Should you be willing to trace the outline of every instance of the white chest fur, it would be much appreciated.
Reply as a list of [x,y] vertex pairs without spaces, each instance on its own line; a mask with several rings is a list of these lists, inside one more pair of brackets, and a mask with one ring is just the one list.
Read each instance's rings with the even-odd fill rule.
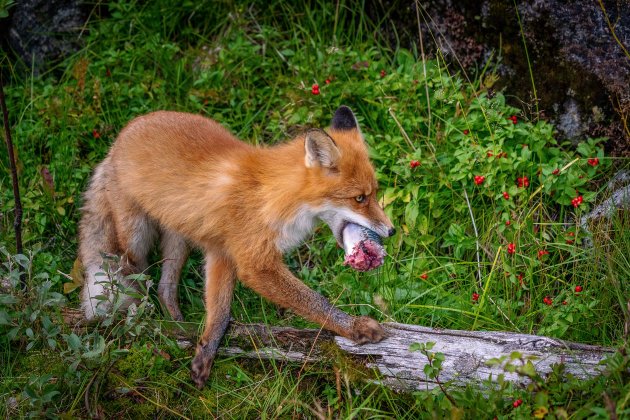
[[296,247],[302,243],[312,231],[318,220],[318,212],[307,206],[302,206],[296,213],[293,219],[279,227],[278,231],[279,235],[276,243],[278,247],[282,252],[286,252]]

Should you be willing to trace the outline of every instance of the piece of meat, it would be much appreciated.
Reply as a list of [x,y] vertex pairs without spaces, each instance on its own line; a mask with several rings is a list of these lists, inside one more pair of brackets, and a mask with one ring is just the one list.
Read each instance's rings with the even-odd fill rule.
[[376,268],[380,266],[384,263],[385,250],[382,244],[380,236],[373,231],[364,227],[350,223],[343,229],[343,242],[345,254],[344,264],[349,266],[359,271],[368,271]]

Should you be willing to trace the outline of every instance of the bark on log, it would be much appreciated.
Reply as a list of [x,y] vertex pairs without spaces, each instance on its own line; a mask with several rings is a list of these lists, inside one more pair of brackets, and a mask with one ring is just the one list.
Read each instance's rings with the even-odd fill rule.
[[[593,377],[604,371],[598,362],[614,353],[614,349],[568,342],[541,336],[504,332],[484,332],[434,329],[420,326],[392,323],[383,324],[389,334],[388,338],[377,344],[358,345],[347,339],[333,335],[327,331],[299,329],[258,325],[242,325],[233,323],[226,335],[227,345],[219,349],[220,355],[299,362],[327,362],[330,355],[330,344],[334,343],[347,355],[367,368],[376,372],[375,381],[395,389],[405,391],[431,389],[439,385],[426,377],[423,370],[428,358],[419,352],[412,352],[408,349],[412,343],[435,342],[432,352],[442,352],[445,356],[439,382],[460,386],[471,384],[479,384],[488,379],[494,381],[503,373],[505,380],[523,384],[529,382],[526,376],[505,372],[502,366],[489,366],[485,363],[491,359],[509,355],[513,352],[519,352],[525,360],[531,358],[536,371],[542,376],[551,371],[553,364],[564,364],[566,372],[581,378]],[[513,363],[519,366],[520,360]]]
[[[448,383],[455,386],[463,386],[469,384],[483,386],[483,381],[489,379],[494,383],[502,373],[505,380],[521,384],[529,383],[526,376],[505,372],[502,366],[488,366],[487,361],[519,352],[524,360],[531,359],[536,371],[543,377],[550,372],[553,364],[563,364],[566,372],[580,378],[595,377],[604,371],[599,362],[614,353],[614,349],[570,342],[542,336],[505,332],[490,332],[435,329],[421,326],[393,323],[382,323],[389,336],[380,343],[360,345],[324,330],[283,327],[272,327],[261,324],[243,324],[232,322],[219,349],[219,355],[233,357],[303,363],[332,363],[337,347],[356,364],[364,366],[367,371],[373,371],[372,380],[397,390],[406,391],[431,389],[438,386],[437,382],[426,377],[423,370],[428,361],[425,355],[409,350],[411,344],[435,342],[432,352],[442,352],[445,357],[439,379],[442,384]],[[161,321],[162,328],[170,335],[178,339],[181,346],[193,349],[199,331],[197,323]],[[82,313],[73,314],[66,309],[64,313],[65,323],[85,330],[91,328],[81,324]]]

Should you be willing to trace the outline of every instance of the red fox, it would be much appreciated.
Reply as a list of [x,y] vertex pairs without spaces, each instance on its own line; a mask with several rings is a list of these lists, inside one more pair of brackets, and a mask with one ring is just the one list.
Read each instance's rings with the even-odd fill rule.
[[111,292],[104,286],[103,273],[107,268],[103,261],[103,254],[120,255],[118,275],[142,272],[147,268],[147,255],[159,235],[163,262],[157,296],[174,320],[183,320],[177,300],[178,282],[190,245],[201,249],[205,257],[205,296],[206,320],[191,367],[193,381],[200,389],[205,384],[220,341],[229,323],[231,299],[236,278],[267,299],[358,343],[378,342],[387,335],[379,323],[368,317],[353,317],[337,309],[325,298],[302,283],[283,264],[282,254],[300,244],[320,219],[328,225],[339,244],[343,243],[344,228],[350,223],[368,228],[383,238],[393,235],[396,231],[376,200],[377,182],[355,115],[348,107],[342,106],[334,113],[330,130],[311,129],[289,142],[271,147],[255,147],[241,142],[215,121],[192,114],[160,111],[136,118],[122,130],[104,161],[96,168],[84,197],[80,230],[79,256],[86,271],[81,300],[86,319],[98,318],[112,303]]

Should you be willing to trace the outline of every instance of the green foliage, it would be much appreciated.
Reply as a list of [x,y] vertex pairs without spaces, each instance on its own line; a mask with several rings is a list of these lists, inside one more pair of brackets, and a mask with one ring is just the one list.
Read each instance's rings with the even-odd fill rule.
[[442,363],[444,362],[445,358],[444,354],[440,352],[430,352],[436,344],[433,342],[429,342],[425,343],[413,343],[408,350],[412,352],[417,351],[426,356],[428,363],[423,368],[423,370],[428,379],[439,381],[439,374],[442,369]]
[[[379,197],[400,232],[386,243],[389,258],[381,271],[359,274],[344,266],[334,240],[324,228],[286,260],[302,280],[353,314],[446,328],[504,330],[544,334],[569,340],[608,345],[624,344],[623,330],[630,287],[630,222],[624,214],[586,226],[578,220],[608,193],[603,182],[616,167],[604,154],[603,139],[590,139],[575,148],[555,136],[553,126],[507,104],[505,94],[487,89],[482,82],[494,75],[481,72],[471,83],[436,60],[422,63],[412,51],[387,49],[355,3],[316,2],[303,6],[281,1],[248,3],[115,1],[106,4],[110,18],[90,21],[85,48],[43,76],[21,75],[19,63],[10,70],[14,78],[7,90],[24,206],[24,239],[29,256],[11,253],[13,201],[7,161],[0,153],[0,230],[2,238],[0,277],[13,287],[0,292],[0,348],[2,376],[0,398],[7,401],[5,416],[91,416],[100,411],[132,417],[223,414],[232,417],[358,416],[419,417],[529,417],[545,407],[548,417],[607,415],[610,406],[602,395],[616,403],[617,416],[628,414],[628,356],[622,351],[607,361],[605,376],[586,382],[569,377],[558,367],[550,377],[542,378],[517,356],[498,361],[505,369],[528,377],[534,386],[522,389],[504,380],[488,394],[473,388],[458,391],[444,384],[455,405],[441,388],[403,397],[379,386],[362,384],[342,372],[335,376],[327,370],[218,359],[206,390],[199,392],[191,386],[188,375],[190,355],[162,333],[153,305],[152,278],[158,278],[155,267],[139,278],[147,289],[137,296],[141,302],[124,316],[113,316],[88,333],[62,327],[61,308],[77,304],[77,291],[61,295],[74,261],[81,194],[94,166],[102,159],[121,128],[133,117],[158,109],[189,111],[215,118],[240,137],[254,144],[274,144],[309,126],[327,127],[334,110],[343,103],[354,109],[369,146],[381,188]],[[302,326],[305,322],[277,309],[240,285],[232,308],[235,320]],[[183,278],[180,296],[185,318],[198,324],[203,317],[202,288],[196,255]],[[426,376],[437,379],[446,356],[418,346],[427,357]],[[16,290],[21,272],[27,274],[28,291]],[[585,238],[595,246],[583,247]]]
[[7,18],[9,15],[9,11],[12,6],[14,6],[15,2],[14,0],[0,0],[0,19]]
[[[54,351],[57,347],[57,340],[60,333],[60,327],[53,322],[54,314],[66,303],[66,298],[59,293],[51,290],[53,286],[46,273],[40,273],[31,276],[32,259],[22,255],[11,255],[1,246],[0,253],[4,263],[0,268],[0,278],[4,279],[6,291],[0,294],[0,338],[5,344],[10,341],[19,340],[26,343],[25,347],[27,351],[35,346],[44,346]],[[20,273],[29,273],[28,283],[30,287],[28,291],[21,291],[20,286]]]

